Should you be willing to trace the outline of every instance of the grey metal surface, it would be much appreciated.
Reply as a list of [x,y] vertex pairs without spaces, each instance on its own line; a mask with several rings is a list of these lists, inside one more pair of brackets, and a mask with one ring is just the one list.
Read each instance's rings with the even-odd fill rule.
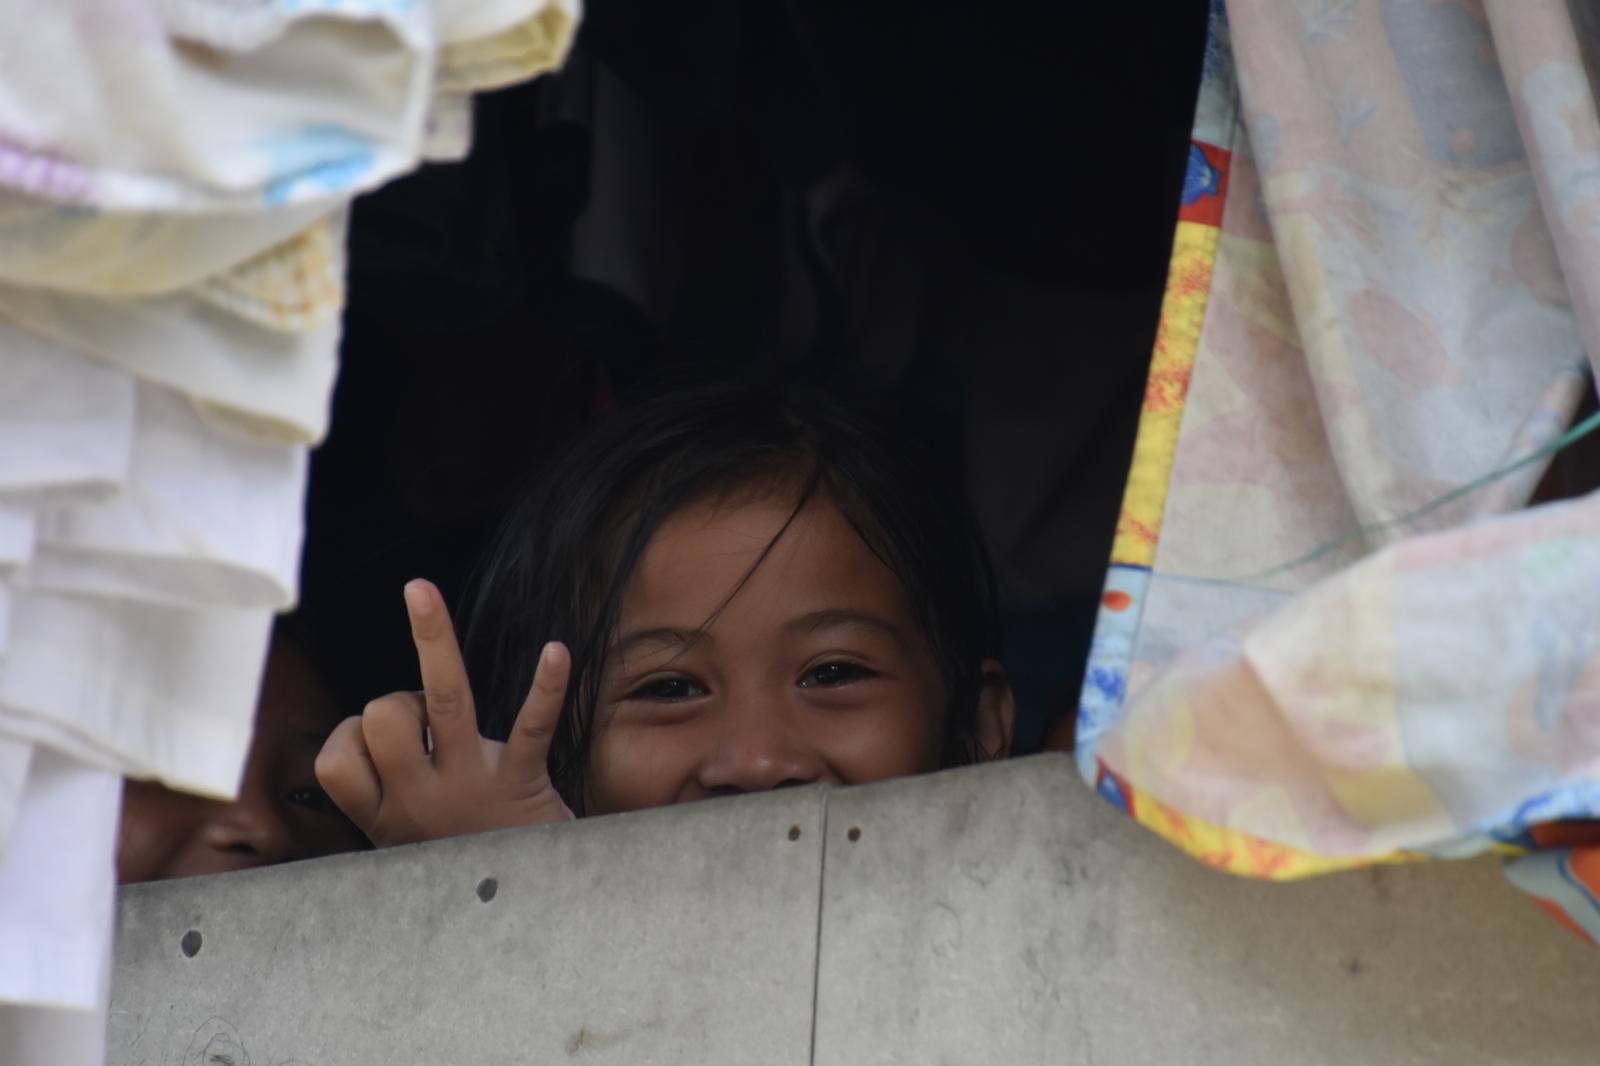
[[[809,1061],[824,791],[803,789],[711,804],[338,857],[260,871],[126,888],[120,899],[110,1032],[111,1066],[437,1066],[542,1063],[802,1064]],[[479,898],[485,878],[497,881],[492,899]],[[187,957],[183,944],[198,932],[198,951]]]
[[[264,871],[125,889],[120,900],[110,1066],[420,1066],[461,1063],[874,1064],[1003,1063],[1366,1066],[1424,1064],[1585,1064],[1600,1061],[1600,955],[1554,925],[1505,883],[1492,861],[1369,870],[1283,886],[1240,881],[1201,867],[1109,809],[1082,786],[1065,756],[1047,756],[858,789],[807,789],[304,863]],[[485,902],[477,890],[491,876],[498,890]],[[192,958],[182,948],[191,930],[199,934]]]
[[1369,1066],[1415,1064],[1585,1064],[1600,1062],[1600,955],[1551,923],[1506,884],[1492,861],[1372,869],[1287,885],[1246,882],[1212,871],[1183,856],[1104,805],[1081,784],[1065,756],[1042,757],[829,795],[815,1056],[818,1065],[989,1063]]

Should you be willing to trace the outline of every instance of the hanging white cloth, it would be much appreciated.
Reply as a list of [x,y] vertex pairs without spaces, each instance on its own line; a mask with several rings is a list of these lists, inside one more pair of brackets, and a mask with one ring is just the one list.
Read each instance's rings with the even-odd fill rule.
[[295,602],[308,448],[326,434],[344,296],[344,226],[350,199],[430,159],[461,158],[470,144],[471,92],[526,79],[560,64],[576,30],[576,0],[63,0],[0,0],[0,1063],[99,1066],[103,1060],[120,775],[156,778],[174,787],[226,799],[238,788],[274,612]]

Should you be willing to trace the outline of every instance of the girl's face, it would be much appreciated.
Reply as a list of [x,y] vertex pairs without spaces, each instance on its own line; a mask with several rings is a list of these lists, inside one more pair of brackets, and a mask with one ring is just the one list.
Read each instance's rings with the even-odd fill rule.
[[834,505],[822,497],[807,504],[773,545],[793,507],[786,499],[740,496],[688,506],[663,523],[642,554],[623,601],[612,653],[603,672],[587,786],[588,810],[598,814],[813,782],[859,784],[937,768],[945,699],[942,680],[898,579],[863,543]]
[[117,862],[119,883],[218,873],[359,849],[366,845],[362,835],[324,794],[313,773],[313,762],[338,714],[336,702],[308,660],[290,643],[274,638],[265,669],[256,715],[256,726],[237,800],[229,804],[171,790],[151,781],[130,781],[125,784]]

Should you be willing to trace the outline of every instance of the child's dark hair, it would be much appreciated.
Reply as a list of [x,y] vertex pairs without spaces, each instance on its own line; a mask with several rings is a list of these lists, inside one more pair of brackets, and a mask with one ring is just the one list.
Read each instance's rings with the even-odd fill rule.
[[582,815],[584,781],[602,672],[626,588],[645,546],[662,522],[685,505],[752,486],[796,487],[791,517],[819,495],[835,505],[872,552],[898,576],[939,669],[948,702],[940,753],[943,766],[961,765],[988,758],[978,742],[976,722],[982,659],[995,653],[994,591],[990,567],[955,475],[940,476],[920,462],[916,448],[826,395],[808,390],[718,385],[669,392],[597,422],[552,462],[512,512],[472,577],[463,616],[465,666],[474,682],[481,731],[490,738],[505,739],[531,683],[539,651],[547,640],[565,641],[572,655],[572,678],[550,753],[551,778],[570,807]]

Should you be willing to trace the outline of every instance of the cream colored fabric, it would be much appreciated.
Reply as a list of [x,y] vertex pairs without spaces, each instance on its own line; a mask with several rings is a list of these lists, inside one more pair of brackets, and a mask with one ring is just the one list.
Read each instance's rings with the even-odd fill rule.
[[1231,0],[1215,13],[1185,201],[1136,452],[1079,716],[1079,759],[1084,772],[1152,828],[1216,865],[1255,877],[1291,877],[1412,852],[1455,854],[1518,838],[1538,821],[1600,815],[1600,498],[1521,511],[1592,378],[1600,351],[1600,130],[1594,69],[1583,51],[1600,29],[1600,8],[1554,0],[1352,3]]
[[350,199],[431,159],[463,157],[470,143],[472,91],[526,79],[560,64],[579,14],[573,0],[0,0],[0,1061],[10,1066],[100,1066],[103,1060],[118,801],[123,773],[225,800],[235,794],[250,743],[256,696],[274,613],[296,602],[308,449],[326,435],[345,294],[344,228]]

